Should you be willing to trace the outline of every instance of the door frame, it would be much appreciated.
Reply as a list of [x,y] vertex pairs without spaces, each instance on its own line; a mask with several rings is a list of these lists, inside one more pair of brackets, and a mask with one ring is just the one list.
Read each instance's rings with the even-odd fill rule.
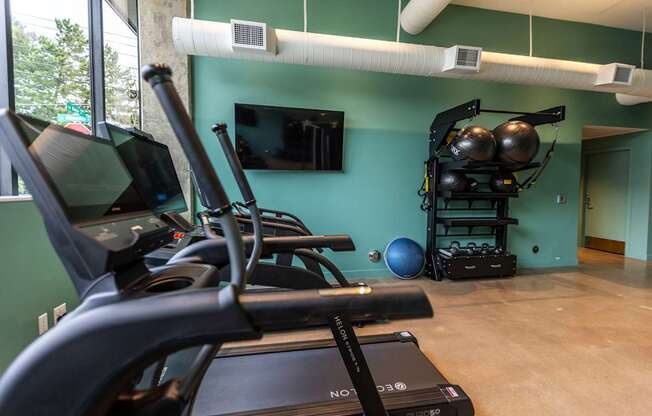
[[580,247],[585,247],[585,229],[586,217],[585,200],[588,182],[587,177],[588,167],[587,158],[593,155],[606,153],[627,152],[627,160],[626,187],[627,191],[626,206],[625,229],[625,252],[624,257],[627,257],[628,248],[630,247],[630,224],[632,213],[631,170],[631,162],[632,156],[630,147],[625,146],[608,149],[603,149],[586,151],[582,151],[581,166],[580,203],[579,233],[579,240],[578,242]]

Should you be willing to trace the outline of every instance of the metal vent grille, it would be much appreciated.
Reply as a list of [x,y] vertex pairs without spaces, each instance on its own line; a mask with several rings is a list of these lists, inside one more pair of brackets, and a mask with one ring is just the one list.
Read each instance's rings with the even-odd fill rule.
[[478,64],[478,62],[480,51],[476,49],[471,49],[459,48],[457,53],[456,62],[456,66],[476,67]]
[[261,47],[265,47],[265,31],[264,27],[260,26],[250,25],[239,23],[234,23],[233,30],[234,36],[233,43],[241,45],[247,45]]
[[622,83],[626,83],[627,85],[630,81],[630,78],[632,70],[631,68],[618,66],[617,65],[614,77],[614,82]]

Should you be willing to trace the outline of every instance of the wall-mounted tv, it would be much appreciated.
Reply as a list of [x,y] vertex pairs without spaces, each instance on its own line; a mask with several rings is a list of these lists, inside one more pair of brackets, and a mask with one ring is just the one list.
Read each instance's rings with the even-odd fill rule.
[[236,150],[244,169],[278,170],[342,171],[344,119],[344,112],[245,104],[235,103],[235,118]]

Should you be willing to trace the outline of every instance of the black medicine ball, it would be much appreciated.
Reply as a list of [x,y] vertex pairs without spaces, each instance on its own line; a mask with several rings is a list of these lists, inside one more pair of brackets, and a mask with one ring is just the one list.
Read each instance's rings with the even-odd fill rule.
[[455,160],[467,160],[479,162],[488,161],[493,159],[496,151],[496,142],[494,135],[491,131],[480,126],[468,126],[458,132],[458,134],[450,141],[449,148]]
[[440,177],[439,184],[440,189],[442,190],[458,192],[465,192],[468,188],[468,178],[462,173],[451,171],[447,171],[442,173]]
[[493,132],[497,144],[496,155],[496,160],[516,167],[525,165],[532,161],[538,152],[540,144],[540,139],[538,133],[532,125],[522,121],[509,121],[496,127]]
[[493,174],[490,178],[488,183],[489,187],[493,192],[506,193],[512,193],[517,191],[516,177],[512,173],[508,172],[498,172]]

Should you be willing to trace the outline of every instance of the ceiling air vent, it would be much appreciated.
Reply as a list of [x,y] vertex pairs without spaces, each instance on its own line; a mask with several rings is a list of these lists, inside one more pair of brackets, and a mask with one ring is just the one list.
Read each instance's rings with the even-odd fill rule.
[[630,86],[632,82],[635,66],[617,63],[610,63],[612,64],[603,65],[599,68],[597,77],[594,85],[617,85]]
[[455,45],[445,50],[445,55],[444,60],[443,71],[460,72],[478,72],[480,68],[482,48],[478,47],[474,47]]
[[231,20],[232,42],[232,48],[234,52],[241,51],[256,52],[268,54],[276,54],[276,38],[274,29],[265,23],[237,20]]

